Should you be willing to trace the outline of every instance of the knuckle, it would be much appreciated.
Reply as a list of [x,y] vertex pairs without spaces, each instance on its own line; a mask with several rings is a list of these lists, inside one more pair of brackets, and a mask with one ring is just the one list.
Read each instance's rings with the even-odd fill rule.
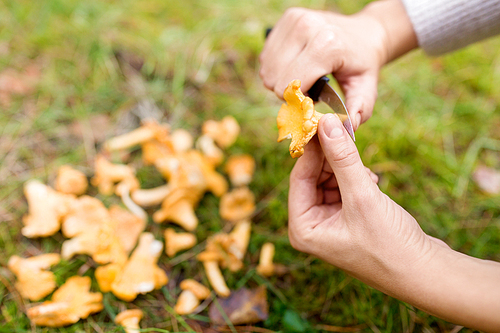
[[288,19],[297,19],[301,17],[304,14],[305,10],[304,8],[296,7],[291,7],[287,9],[286,9],[283,16]]
[[339,167],[344,168],[348,168],[354,165],[358,162],[359,157],[357,151],[351,148],[347,143],[344,142],[336,146],[334,154],[332,154],[332,162],[336,164]]
[[330,57],[334,54],[336,58],[343,53],[341,52],[344,48],[341,40],[336,32],[332,30],[320,30],[316,35],[313,43],[311,44],[315,52],[326,55],[326,56]]
[[303,11],[297,16],[295,26],[295,30],[299,32],[302,34],[306,35],[310,34],[312,30],[313,30],[317,23],[317,20],[314,13],[307,11]]

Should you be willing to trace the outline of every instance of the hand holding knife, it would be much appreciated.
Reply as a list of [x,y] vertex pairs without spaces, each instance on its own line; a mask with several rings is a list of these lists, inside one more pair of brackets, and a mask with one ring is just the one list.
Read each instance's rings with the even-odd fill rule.
[[[326,103],[339,117],[348,133],[355,142],[354,131],[350,117],[346,107],[344,103],[337,92],[328,84],[329,78],[325,76],[321,76],[312,86],[307,93],[312,100],[316,102],[320,101]],[[271,28],[266,29],[265,37],[267,37],[271,31]]]

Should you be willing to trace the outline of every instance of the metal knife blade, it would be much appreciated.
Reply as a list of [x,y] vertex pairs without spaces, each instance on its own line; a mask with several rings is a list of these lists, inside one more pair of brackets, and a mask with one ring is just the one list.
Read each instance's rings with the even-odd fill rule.
[[323,76],[315,82],[315,83],[308,92],[309,97],[314,101],[320,101],[326,103],[339,117],[351,138],[355,141],[354,130],[349,115],[344,103],[338,94],[328,83],[329,79],[325,76]]

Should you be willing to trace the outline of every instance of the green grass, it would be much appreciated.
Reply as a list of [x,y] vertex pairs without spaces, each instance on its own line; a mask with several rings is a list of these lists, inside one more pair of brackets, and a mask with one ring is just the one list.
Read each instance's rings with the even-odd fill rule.
[[[173,331],[187,331],[183,318],[171,314],[178,290],[173,282],[160,291],[139,297],[131,306],[106,293],[104,311],[69,327],[58,329],[33,328],[25,315],[26,304],[13,289],[14,277],[5,267],[10,255],[33,255],[41,252],[58,251],[64,238],[60,234],[41,240],[30,240],[20,236],[21,218],[28,208],[22,193],[22,183],[33,177],[52,184],[58,166],[67,163],[79,166],[91,176],[91,162],[103,139],[137,126],[137,119],[130,115],[139,102],[152,101],[171,126],[185,128],[198,135],[202,121],[233,114],[242,125],[242,134],[229,153],[250,153],[257,159],[257,171],[251,187],[257,198],[258,206],[245,270],[236,274],[225,273],[229,287],[267,285],[270,308],[270,319],[258,325],[274,331],[322,331],[320,325],[341,326],[359,326],[361,331],[388,332],[402,331],[449,332],[454,326],[380,293],[327,264],[294,250],[287,239],[287,179],[294,162],[288,155],[287,144],[277,144],[275,118],[281,102],[263,87],[258,76],[258,56],[263,44],[263,30],[274,23],[288,6],[299,6],[353,13],[368,1],[275,0],[251,1],[216,0],[208,1],[144,1],[8,0],[0,3],[0,71],[11,68],[20,71],[34,64],[40,68],[41,76],[34,90],[25,96],[14,96],[9,106],[2,106],[0,114],[0,288],[0,332],[114,332],[119,332],[111,320],[124,307],[141,307],[146,314],[141,327]],[[473,256],[500,261],[500,198],[484,195],[470,180],[471,173],[479,163],[500,169],[500,40],[496,38],[439,58],[428,58],[418,50],[386,67],[381,74],[379,97],[373,116],[357,133],[357,145],[365,163],[380,175],[380,188],[416,217],[426,232],[442,239],[455,249]],[[289,267],[290,272],[283,277],[261,278],[250,271],[257,263],[260,246],[266,241],[274,242],[277,249],[275,260]],[[197,209],[201,224],[197,234],[200,241],[223,226],[217,211],[218,199],[208,194]],[[172,282],[188,276],[206,281],[200,264],[191,257],[184,261],[170,261],[163,255],[159,261]],[[67,277],[76,274],[92,275],[96,265],[84,255],[53,267],[60,286]],[[119,55],[138,59],[143,63],[138,80],[133,81]],[[139,176],[144,187],[156,186],[162,180],[153,168],[140,169]],[[160,239],[165,226],[150,223],[147,228]],[[130,159],[137,162],[138,154],[134,151]],[[208,320],[205,311],[197,319]],[[109,205],[116,199],[102,198]]]

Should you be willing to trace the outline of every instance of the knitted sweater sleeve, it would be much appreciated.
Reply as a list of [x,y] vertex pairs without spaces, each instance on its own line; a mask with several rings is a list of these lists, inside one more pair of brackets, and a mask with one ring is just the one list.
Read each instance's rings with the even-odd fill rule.
[[402,0],[411,21],[414,27],[420,47],[430,55],[438,55],[458,49],[470,44],[487,38],[495,35],[500,34],[500,0]]

